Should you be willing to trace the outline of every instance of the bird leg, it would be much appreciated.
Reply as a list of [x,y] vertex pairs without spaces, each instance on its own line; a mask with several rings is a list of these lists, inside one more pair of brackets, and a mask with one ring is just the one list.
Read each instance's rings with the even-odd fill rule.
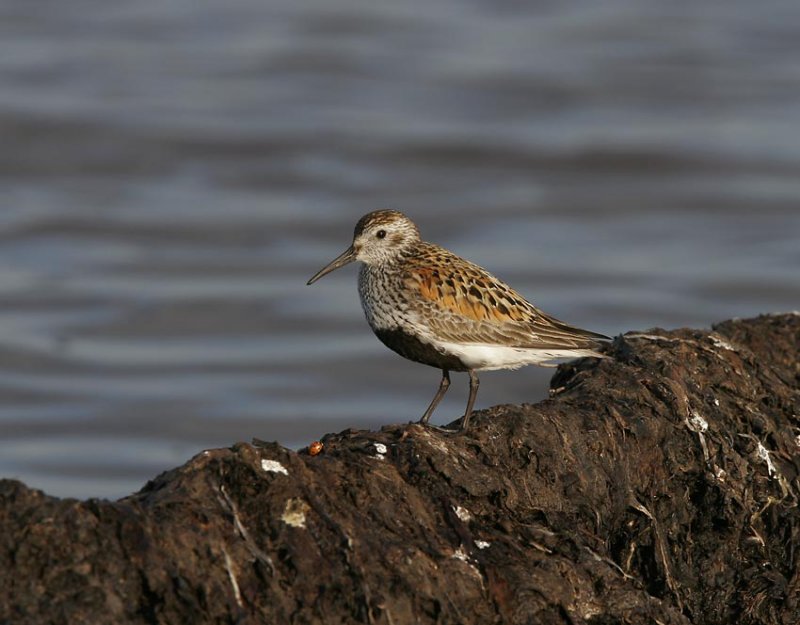
[[427,424],[432,414],[448,389],[450,385],[449,371],[445,369],[442,370],[443,375],[438,389],[434,397],[429,406],[420,420],[419,423],[423,424]]
[[461,421],[460,431],[465,431],[468,427],[473,407],[477,394],[480,382],[478,376],[473,370],[469,370],[468,373],[470,378],[469,395],[468,401],[465,413]]

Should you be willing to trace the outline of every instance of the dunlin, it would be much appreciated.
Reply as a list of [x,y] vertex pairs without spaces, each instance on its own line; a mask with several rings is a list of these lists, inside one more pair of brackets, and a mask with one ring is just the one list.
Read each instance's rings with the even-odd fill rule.
[[469,398],[461,424],[462,431],[468,427],[479,384],[476,371],[517,368],[527,365],[553,366],[558,359],[581,357],[603,357],[597,350],[609,337],[573,327],[542,312],[509,286],[480,267],[436,245],[422,240],[417,226],[400,211],[378,210],[363,216],[356,225],[351,246],[312,277],[308,284],[353,261],[361,261],[358,285],[362,306],[372,330],[386,346],[408,359],[442,369],[441,384],[419,423],[426,424],[450,385],[449,371],[468,372],[470,380]]

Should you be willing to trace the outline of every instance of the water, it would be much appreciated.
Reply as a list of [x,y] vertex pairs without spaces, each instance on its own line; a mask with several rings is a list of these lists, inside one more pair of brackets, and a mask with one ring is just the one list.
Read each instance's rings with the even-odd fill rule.
[[[407,362],[382,347],[367,328],[357,300],[353,267],[305,287],[307,278],[345,248],[358,216],[376,207],[399,207],[415,219],[427,237],[487,267],[557,317],[608,334],[657,326],[708,326],[719,319],[800,308],[800,6],[795,2],[644,3],[632,0],[530,5],[480,2],[409,3],[158,0],[116,6],[97,0],[34,3],[8,0],[0,6],[0,472],[60,496],[122,496],[202,449],[257,437],[299,446],[346,426],[373,427],[419,417],[439,383],[437,371]],[[484,374],[478,405],[539,400],[545,395],[550,371],[532,369]],[[459,416],[466,399],[466,376],[457,376],[437,415],[439,423]]]

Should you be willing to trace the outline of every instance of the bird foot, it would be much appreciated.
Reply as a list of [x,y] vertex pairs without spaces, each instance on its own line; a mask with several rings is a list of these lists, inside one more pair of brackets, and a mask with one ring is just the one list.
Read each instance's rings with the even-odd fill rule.
[[416,423],[430,429],[435,430],[444,434],[455,434],[461,431],[460,429],[455,429],[438,426],[429,423],[426,421],[420,420],[416,422]]

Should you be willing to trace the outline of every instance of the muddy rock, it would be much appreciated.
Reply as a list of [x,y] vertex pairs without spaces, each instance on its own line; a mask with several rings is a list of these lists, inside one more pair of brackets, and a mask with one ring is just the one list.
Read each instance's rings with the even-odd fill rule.
[[0,624],[88,623],[451,624],[795,624],[800,620],[800,315],[788,314],[722,322],[712,330],[641,331],[616,338],[605,360],[589,359],[562,366],[553,379],[550,399],[534,405],[502,405],[476,413],[471,431],[459,435],[417,425],[390,425],[377,432],[351,430],[322,437],[323,450],[315,455],[260,441],[200,453],[184,465],[157,477],[137,493],[115,502],[59,500],[10,480],[0,482]]

